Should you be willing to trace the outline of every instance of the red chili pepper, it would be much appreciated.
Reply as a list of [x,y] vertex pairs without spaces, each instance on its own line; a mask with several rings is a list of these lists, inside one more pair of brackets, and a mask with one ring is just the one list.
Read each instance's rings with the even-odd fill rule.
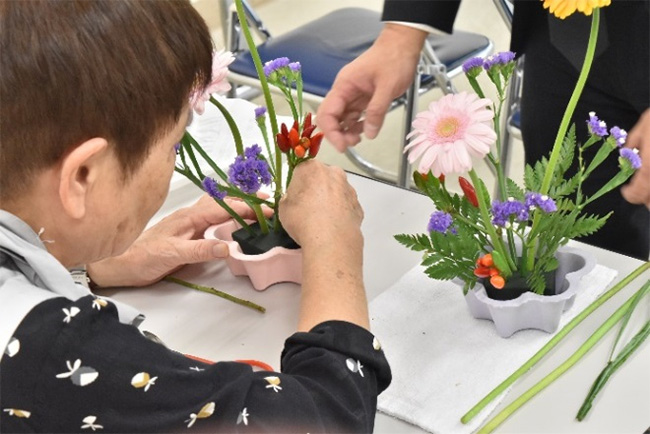
[[309,111],[305,117],[303,124],[303,130],[305,130],[311,127],[312,125],[312,115]]
[[481,265],[487,267],[492,267],[494,264],[493,259],[491,253],[489,253],[483,256],[484,257],[479,258],[477,262]]
[[478,207],[478,202],[475,190],[471,183],[463,177],[459,177],[458,179],[461,188],[464,194],[467,199],[474,207]]
[[502,289],[505,285],[505,280],[502,276],[498,275],[497,275],[490,277],[490,283],[497,289]]
[[299,158],[303,158],[305,155],[306,150],[305,149],[303,146],[299,145],[294,148],[295,155]]
[[473,271],[476,276],[481,278],[485,278],[490,276],[490,268],[486,267],[483,267],[479,266]]
[[309,149],[309,156],[314,157],[316,156],[320,148],[321,143],[325,133],[319,132],[310,139],[311,143]]

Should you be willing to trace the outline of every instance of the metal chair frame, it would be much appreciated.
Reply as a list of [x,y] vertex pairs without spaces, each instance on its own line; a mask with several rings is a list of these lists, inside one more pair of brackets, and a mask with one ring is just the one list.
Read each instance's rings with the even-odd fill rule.
[[[520,101],[523,82],[523,74],[524,58],[522,55],[517,61],[516,67],[510,80],[505,109],[504,124],[502,127],[502,144],[500,160],[506,174],[508,172],[510,161],[510,150],[513,139],[522,140],[522,135],[518,124],[514,122],[515,116],[521,111],[521,105]],[[512,32],[512,22],[514,11],[514,7],[511,0],[493,0],[496,7],[509,31]]]

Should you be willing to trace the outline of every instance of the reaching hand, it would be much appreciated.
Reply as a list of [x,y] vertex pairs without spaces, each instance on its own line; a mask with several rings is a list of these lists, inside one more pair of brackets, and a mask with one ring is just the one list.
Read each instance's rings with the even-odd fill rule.
[[634,148],[638,149],[642,162],[641,168],[637,170],[630,182],[621,188],[621,193],[628,202],[635,204],[645,204],[650,210],[650,107],[641,116],[639,120],[629,133],[626,142],[625,147]]
[[396,24],[386,24],[379,37],[368,50],[340,71],[331,89],[318,109],[316,121],[328,140],[341,152],[347,148],[360,142],[362,132],[371,140],[376,137],[382,125],[387,111],[392,101],[404,93],[413,80],[422,45],[427,35],[424,31]]
[[[186,264],[203,262],[228,257],[228,247],[219,240],[207,240],[202,238],[203,233],[209,226],[224,222],[230,218],[229,214],[224,210],[211,198],[205,195],[192,206],[178,210],[141,234],[124,254],[88,265],[88,273],[94,283],[102,287],[121,286],[145,286],[156,282]],[[231,207],[244,218],[255,219],[255,214],[245,203],[237,200],[227,200]],[[266,210],[268,215],[272,210]]]

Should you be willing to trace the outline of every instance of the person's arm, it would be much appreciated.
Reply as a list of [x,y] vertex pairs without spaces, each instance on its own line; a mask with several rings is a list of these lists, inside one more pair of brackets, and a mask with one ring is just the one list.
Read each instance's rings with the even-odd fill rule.
[[369,49],[339,72],[332,87],[319,107],[316,118],[317,123],[330,143],[341,152],[359,143],[363,134],[370,139],[374,139],[381,129],[385,116],[392,101],[404,93],[413,81],[422,46],[431,29],[437,29],[450,34],[461,0],[385,0],[382,19],[385,23],[380,35]]
[[[228,257],[228,247],[220,241],[203,239],[203,233],[209,226],[223,222],[232,217],[211,198],[205,195],[192,206],[178,210],[144,232],[125,253],[119,256],[105,259],[101,261],[87,265],[87,272],[93,283],[100,287],[127,286],[145,286],[158,281],[170,273],[186,264],[203,262]],[[244,202],[236,200],[227,201],[235,211],[244,218],[255,219],[255,213]],[[267,214],[271,213],[271,209],[264,209]]]
[[446,33],[451,33],[461,0],[385,0],[383,6],[382,21],[400,21],[421,24],[440,30]]
[[[390,370],[383,354],[370,332],[349,323],[333,321],[320,324],[307,333],[296,333],[287,340],[282,358],[282,372],[253,371],[250,365],[235,362],[205,363],[184,356],[144,337],[136,327],[119,323],[113,303],[89,295],[75,301],[59,298],[48,300],[34,307],[12,335],[20,344],[2,358],[0,374],[0,402],[5,413],[0,418],[0,432],[150,432],[372,432],[376,408],[376,396],[390,383]],[[216,315],[213,333],[223,333]]]
[[363,239],[360,228],[363,217],[363,213],[354,190],[347,181],[345,173],[339,168],[326,166],[315,159],[301,164],[295,170],[292,181],[280,204],[279,214],[285,229],[303,249],[303,277],[301,307],[298,330],[307,331],[319,323],[330,320],[341,320],[351,322],[367,329],[369,325],[366,299],[362,273]]
[[641,158],[642,164],[641,168],[635,173],[630,182],[621,188],[621,193],[628,202],[635,204],[643,204],[650,209],[650,108],[648,108],[641,116],[636,124],[629,133],[624,147],[638,149]]

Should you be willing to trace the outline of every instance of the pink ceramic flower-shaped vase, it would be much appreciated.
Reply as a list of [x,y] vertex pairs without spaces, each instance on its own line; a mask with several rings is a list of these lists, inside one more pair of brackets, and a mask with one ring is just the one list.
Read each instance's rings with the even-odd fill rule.
[[275,247],[265,253],[257,255],[248,255],[243,253],[238,243],[232,240],[232,233],[242,227],[237,222],[231,219],[221,224],[209,227],[204,234],[205,239],[218,239],[227,243],[229,247],[229,256],[226,260],[228,266],[234,276],[248,276],[255,290],[261,291],[276,283],[285,282],[302,283],[302,249],[289,249],[282,247]]

